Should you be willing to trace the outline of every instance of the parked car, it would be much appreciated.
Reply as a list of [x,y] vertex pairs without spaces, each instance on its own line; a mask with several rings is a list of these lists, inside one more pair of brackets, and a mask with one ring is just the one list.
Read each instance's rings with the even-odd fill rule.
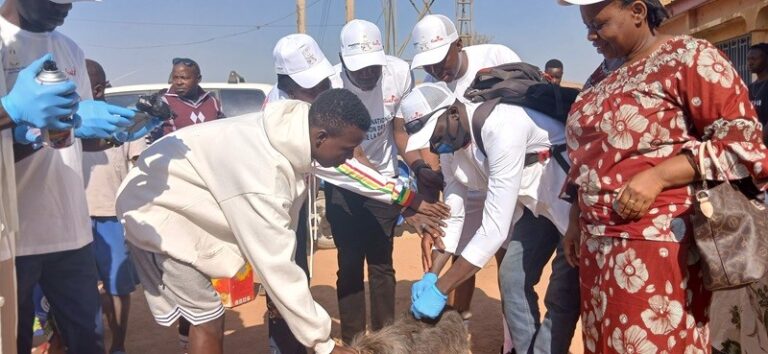
[[[267,94],[271,89],[273,85],[254,83],[200,83],[200,86],[205,90],[210,92],[220,100],[223,114],[228,117],[236,116],[248,113],[260,111]],[[154,93],[162,89],[166,89],[171,85],[167,84],[143,84],[141,85],[131,85],[107,88],[105,94],[106,101],[112,104],[123,106],[130,106],[135,104],[139,96]]]
[[[204,90],[211,92],[220,100],[225,117],[231,117],[260,111],[266,96],[273,86],[268,84],[248,83],[199,83]],[[107,88],[105,94],[106,101],[115,105],[128,107],[134,105],[137,101],[139,96],[155,93],[170,86],[169,84],[144,84],[142,85],[131,85]],[[323,191],[320,190],[316,199],[317,211],[320,221],[316,243],[318,249],[330,249],[335,247],[331,234],[330,227],[325,217],[325,207]]]

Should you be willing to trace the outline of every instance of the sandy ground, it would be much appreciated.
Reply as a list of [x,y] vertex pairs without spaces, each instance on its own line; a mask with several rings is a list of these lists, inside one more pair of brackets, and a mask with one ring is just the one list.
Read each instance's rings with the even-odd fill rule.
[[[472,304],[473,317],[470,323],[470,328],[473,353],[488,354],[498,353],[503,340],[500,298],[496,274],[497,268],[494,260],[478,274],[477,285]],[[268,353],[267,326],[265,322],[265,297],[259,296],[253,301],[226,312],[226,327],[225,352],[235,354]],[[129,325],[127,351],[131,354],[182,353],[179,349],[176,328],[165,328],[154,323],[141,291],[134,293]],[[394,260],[397,280],[397,300],[396,304],[398,313],[405,313],[409,305],[411,283],[421,278],[420,255],[418,237],[407,232],[404,236],[396,238]],[[340,335],[335,287],[337,266],[335,250],[320,250],[315,253],[314,268],[314,276],[311,282],[312,292],[316,300],[327,309],[334,321],[332,334],[335,338]],[[579,327],[571,347],[571,353],[582,353]],[[537,290],[538,294],[543,294],[551,267],[547,267]]]

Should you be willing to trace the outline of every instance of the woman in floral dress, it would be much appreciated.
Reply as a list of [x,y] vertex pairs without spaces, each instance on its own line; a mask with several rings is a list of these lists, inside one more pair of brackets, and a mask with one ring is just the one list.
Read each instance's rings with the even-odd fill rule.
[[[707,311],[711,295],[703,288],[697,255],[692,245],[692,183],[703,175],[706,179],[718,180],[752,178],[762,180],[768,177],[768,152],[761,142],[762,132],[749,99],[747,88],[726,58],[708,42],[689,37],[660,35],[656,30],[668,14],[658,0],[563,0],[579,4],[589,39],[607,60],[621,60],[624,64],[611,72],[599,70],[573,105],[567,124],[567,141],[572,165],[565,193],[574,198],[570,227],[563,242],[570,262],[580,267],[582,321],[585,353],[710,353]],[[698,148],[703,140],[711,140],[717,157],[726,169],[726,175],[719,175],[707,160],[705,171],[697,171]]]

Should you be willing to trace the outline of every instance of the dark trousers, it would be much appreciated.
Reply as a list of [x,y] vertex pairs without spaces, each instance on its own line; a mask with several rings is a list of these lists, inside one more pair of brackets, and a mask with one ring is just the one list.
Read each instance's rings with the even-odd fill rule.
[[[278,313],[267,296],[267,303],[270,314],[268,324],[270,354],[306,354],[306,349],[304,345],[299,342],[290,330],[286,322],[282,317],[272,315]],[[297,242],[295,261],[305,272],[309,279],[309,271],[307,255],[307,243],[309,236],[309,231],[307,225],[308,218],[307,207],[307,202],[305,202],[300,211],[296,234]]]
[[34,313],[33,290],[38,282],[51,306],[51,313],[55,320],[69,354],[104,354],[103,331],[100,300],[97,285],[98,280],[95,260],[91,244],[79,249],[45,254],[16,257],[18,308],[18,335],[17,339],[18,353],[27,354],[31,352],[33,331]]
[[329,221],[338,253],[337,294],[339,306],[342,340],[347,344],[359,333],[364,332],[366,327],[366,305],[364,279],[364,262],[367,262],[371,313],[371,330],[377,330],[394,321],[395,290],[395,273],[392,259],[394,231],[401,207],[394,205],[388,205],[331,185],[326,183],[326,216]]

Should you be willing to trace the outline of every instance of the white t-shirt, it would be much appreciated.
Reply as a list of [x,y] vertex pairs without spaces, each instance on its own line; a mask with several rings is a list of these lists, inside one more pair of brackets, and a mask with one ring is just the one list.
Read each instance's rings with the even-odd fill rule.
[[[15,239],[18,228],[18,209],[16,192],[15,167],[13,150],[12,129],[5,129],[0,134],[0,262],[7,260],[12,258],[15,250]],[[3,72],[0,72],[0,96],[6,95],[7,91]],[[2,50],[2,43],[0,43],[0,53]]]
[[[484,123],[481,135],[487,153],[487,157],[473,144],[452,154],[441,154],[441,167],[446,183],[444,191],[445,201],[451,208],[451,217],[446,222],[444,242],[447,251],[460,255],[475,266],[483,267],[508,237],[514,223],[521,215],[522,207],[526,207],[536,215],[541,215],[551,220],[562,234],[566,230],[570,205],[558,197],[567,173],[553,158],[524,167],[525,154],[548,150],[550,146],[565,144],[565,130],[562,124],[544,114],[517,106],[499,104]],[[486,191],[481,226],[463,250],[457,249],[465,222],[465,202],[469,191]],[[478,105],[469,102],[466,113],[471,116]]]
[[[464,97],[464,93],[474,79],[477,72],[482,69],[508,63],[520,62],[521,60],[517,54],[509,48],[503,45],[493,44],[483,44],[465,47],[461,50],[466,54],[468,62],[465,74],[451,82],[446,84],[462,102],[469,102]],[[441,81],[428,74],[425,79],[426,82],[436,82]]]
[[131,160],[139,155],[146,147],[145,139],[140,139],[117,147],[95,152],[83,152],[83,171],[89,215],[93,217],[113,217],[117,215],[115,209],[115,201],[118,190],[123,180],[132,166]]
[[382,76],[379,83],[370,91],[364,91],[353,85],[339,63],[335,66],[338,76],[341,80],[343,88],[348,89],[360,99],[368,110],[371,118],[371,125],[361,146],[367,157],[383,176],[391,178],[396,176],[397,147],[394,143],[393,121],[398,110],[401,97],[411,89],[413,81],[409,66],[404,60],[391,56],[387,56],[387,65],[382,68]]
[[[16,178],[18,197],[20,227],[16,244],[17,256],[42,254],[77,249],[86,245],[93,240],[87,206],[82,173],[82,145],[78,138],[71,147],[60,149],[44,148],[16,163]],[[35,33],[23,30],[0,17],[0,37],[3,43],[1,54],[6,86],[13,87],[19,71],[46,53],[52,52],[60,70],[65,72],[78,86],[77,92],[83,100],[91,99],[90,83],[87,73],[83,51],[70,39],[58,32]]]

